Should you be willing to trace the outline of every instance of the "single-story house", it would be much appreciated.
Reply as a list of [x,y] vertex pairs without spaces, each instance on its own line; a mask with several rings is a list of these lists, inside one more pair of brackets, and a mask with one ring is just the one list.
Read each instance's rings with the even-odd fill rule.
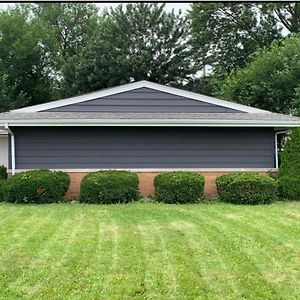
[[[156,174],[172,170],[188,170],[202,173],[206,178],[205,194],[209,196],[216,195],[215,179],[218,175],[234,171],[276,172],[278,167],[277,142],[278,133],[300,125],[300,118],[271,112],[186,91],[146,81],[139,81],[70,98],[10,111],[0,114],[0,128],[8,134],[3,136],[10,139],[6,150],[9,154],[9,171],[13,173],[31,169],[44,168],[67,171],[71,177],[71,184],[68,196],[78,195],[81,180],[88,172],[102,169],[125,169],[137,172],[139,176],[141,193],[147,197],[153,190],[153,179]],[[8,155],[2,149],[1,155]]]

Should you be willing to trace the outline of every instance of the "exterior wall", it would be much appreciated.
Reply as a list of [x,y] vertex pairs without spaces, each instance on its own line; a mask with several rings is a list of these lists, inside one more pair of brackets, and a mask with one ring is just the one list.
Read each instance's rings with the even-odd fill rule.
[[112,168],[125,169],[206,168],[274,168],[274,133],[272,128],[208,128],[198,127],[194,128],[186,127],[84,127],[14,127],[13,131],[15,135],[16,151],[16,169],[35,169],[39,168],[60,169],[108,169]]
[[139,89],[100,98],[66,106],[45,110],[49,112],[125,112],[187,112],[216,113],[241,113],[241,111],[223,107],[200,101],[163,92],[162,92],[147,88],[139,88]]
[[9,161],[9,136],[7,135],[0,135],[0,165],[4,165],[4,166],[8,167]]
[[[161,172],[137,172],[139,179],[139,184],[140,192],[143,197],[149,197],[154,191],[153,183],[155,176]],[[219,176],[230,173],[231,172],[214,172],[210,171],[208,172],[200,172],[205,178],[205,186],[204,195],[208,198],[212,198],[217,196],[217,191],[215,181],[215,179]],[[66,195],[66,199],[71,199],[79,195],[80,189],[80,183],[84,176],[87,175],[87,172],[70,172],[69,174],[71,178],[71,182],[69,190]],[[267,175],[267,172],[258,172],[262,174]],[[277,172],[273,172],[274,176]]]

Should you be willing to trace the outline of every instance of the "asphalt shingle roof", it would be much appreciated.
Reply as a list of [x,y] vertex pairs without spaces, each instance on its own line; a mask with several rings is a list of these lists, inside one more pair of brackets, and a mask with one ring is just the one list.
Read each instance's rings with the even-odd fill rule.
[[254,114],[256,113],[155,113],[130,113],[126,112],[122,113],[106,112],[108,113],[78,112],[14,112],[0,113],[0,120],[4,121],[17,120],[82,120],[86,119],[93,120],[113,119],[130,120],[140,119],[157,120],[171,119],[180,120],[220,120],[261,121],[276,121],[281,122],[291,121],[300,122],[300,118],[292,116],[274,113],[268,113],[264,114],[260,113]]

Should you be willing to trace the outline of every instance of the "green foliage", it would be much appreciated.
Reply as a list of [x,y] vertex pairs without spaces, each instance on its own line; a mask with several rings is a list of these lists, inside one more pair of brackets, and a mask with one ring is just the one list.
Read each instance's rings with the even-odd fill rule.
[[[282,38],[282,27],[291,32],[299,32],[300,25],[300,3],[194,3],[186,17],[180,13],[166,12],[163,5],[145,3],[129,4],[100,12],[95,4],[67,3],[53,3],[33,4],[21,3],[12,8],[0,12],[0,112],[49,101],[143,79],[211,95],[215,95],[225,77],[232,71],[252,60],[254,51],[269,45],[274,39]],[[232,91],[230,79],[226,84],[229,88],[221,88],[224,98],[281,112],[288,112],[293,106],[287,101],[286,110],[283,99],[291,99],[300,103],[300,88],[289,82],[299,79],[295,73],[297,65],[293,66],[298,54],[288,56],[287,61],[291,58],[292,72],[287,68],[279,69],[278,73],[285,73],[289,76],[281,75],[286,81],[279,81],[280,74],[265,75],[269,82],[259,79],[248,87],[248,77]],[[205,66],[213,70],[199,77]],[[283,59],[279,56],[275,65]]]
[[107,13],[102,23],[96,36],[80,53],[69,60],[63,71],[64,75],[65,95],[71,95],[88,92],[112,86],[140,80],[146,80],[174,86],[182,85],[190,76],[196,72],[188,41],[188,31],[187,20],[180,14],[164,11],[164,5],[144,3],[128,4],[125,7],[121,5]]
[[260,204],[267,204],[277,200],[277,182],[273,178],[255,173],[233,173],[231,174],[219,176],[216,180],[217,189],[221,200],[228,203],[239,204],[247,204],[251,205]]
[[67,181],[66,176],[63,172],[52,172],[48,170],[34,170],[16,174],[12,176],[7,180],[7,184],[5,192],[5,201],[15,203],[37,203],[35,204],[50,203],[57,202],[62,200],[68,185]]
[[279,169],[279,196],[284,199],[296,200],[300,200],[300,128],[295,128],[289,136],[285,144],[282,152],[280,156],[281,162]]
[[0,165],[0,179],[7,179],[7,169],[4,165]]
[[0,94],[4,94],[5,98],[1,98],[0,103],[0,111],[3,111],[29,105],[36,104],[51,100],[52,96],[50,72],[50,58],[48,54],[48,49],[45,45],[50,42],[51,37],[47,33],[45,29],[40,23],[30,19],[28,14],[13,9],[0,12],[0,87],[5,89]]
[[46,28],[53,37],[52,43],[48,45],[48,46],[52,53],[53,58],[57,64],[63,63],[75,54],[89,42],[97,29],[99,17],[98,16],[99,10],[95,4],[81,3],[44,3],[42,4],[37,3],[28,5],[26,9],[30,11],[34,16],[34,18],[43,24],[44,28]]
[[285,144],[282,152],[280,157],[281,159],[281,163],[279,169],[279,174],[280,176],[284,176],[295,177],[300,176],[300,128],[295,128],[289,136],[286,143]]
[[171,204],[174,203],[190,203],[198,201],[203,195],[205,179],[201,174],[189,172],[177,171],[175,172],[163,173],[156,176],[154,180],[155,194],[155,199],[158,201]]
[[272,15],[277,20],[279,24],[278,23],[279,26],[284,28],[288,31],[292,33],[299,33],[300,31],[300,3],[298,2],[283,2],[279,3],[281,2],[274,3],[270,2],[262,3],[261,6],[261,12],[263,15],[267,14]]
[[70,185],[70,176],[65,172],[59,171],[54,172],[54,173],[58,179],[59,183],[59,184],[61,187],[62,194],[64,195],[67,191]]
[[280,176],[278,180],[278,187],[279,195],[281,199],[293,200],[297,200],[300,201],[300,176],[295,177],[287,176]]
[[110,170],[108,171],[99,171],[90,173],[84,177],[81,183],[80,190],[80,194],[79,201],[84,203],[105,204],[122,203],[126,203],[132,201],[137,200],[139,196],[139,182],[137,174],[127,171],[120,171]]
[[274,43],[268,48],[258,51],[253,60],[248,66],[233,73],[226,80],[220,90],[219,96],[225,99],[232,100],[233,98],[236,102],[280,113],[290,113],[297,109],[296,97],[299,86],[300,78],[300,62],[299,58],[300,52],[300,38],[295,35]]
[[199,60],[202,65],[211,65],[216,73],[227,74],[232,70],[238,67],[244,66],[246,62],[250,60],[253,53],[259,48],[267,45],[280,36],[280,31],[277,25],[277,21],[273,14],[267,11],[262,15],[260,9],[261,5],[256,3],[194,3],[189,14],[191,22],[192,42],[194,50],[194,54]]
[[0,178],[0,202],[3,201],[4,201],[6,191],[7,181],[7,180]]

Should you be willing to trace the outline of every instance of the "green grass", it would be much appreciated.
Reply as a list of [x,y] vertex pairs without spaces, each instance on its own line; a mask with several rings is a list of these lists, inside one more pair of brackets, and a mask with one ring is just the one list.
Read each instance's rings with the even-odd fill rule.
[[36,205],[20,205],[0,204],[0,299],[252,299],[299,299],[300,291],[300,202],[274,204],[267,206],[237,206],[219,203],[186,205],[170,205],[143,203],[120,205],[74,205],[68,204]]

